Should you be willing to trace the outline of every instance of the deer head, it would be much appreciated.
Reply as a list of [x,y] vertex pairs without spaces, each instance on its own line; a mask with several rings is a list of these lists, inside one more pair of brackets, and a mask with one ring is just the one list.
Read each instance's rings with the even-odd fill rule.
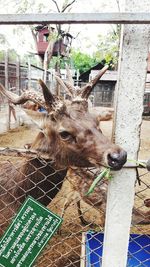
[[[43,113],[34,111],[26,110],[27,114],[37,121],[40,128],[40,132],[33,143],[31,147],[43,153],[47,153],[49,157],[55,160],[57,166],[69,167],[70,166],[84,167],[97,166],[108,166],[115,170],[121,169],[126,160],[127,156],[126,152],[119,146],[111,143],[102,133],[98,127],[99,125],[96,118],[88,112],[88,98],[95,84],[107,69],[105,66],[92,81],[82,88],[74,88],[71,78],[70,78],[69,82],[64,82],[58,77],[56,77],[57,81],[61,84],[71,97],[71,100],[66,103],[60,98],[52,94],[42,80],[39,80],[44,95],[39,96],[36,93],[26,92],[21,96],[16,96],[10,92],[6,91],[4,87],[0,84],[0,90],[3,95],[7,96],[8,99],[15,104],[22,104],[29,100],[39,104],[47,111]],[[68,77],[71,76],[68,69]]]

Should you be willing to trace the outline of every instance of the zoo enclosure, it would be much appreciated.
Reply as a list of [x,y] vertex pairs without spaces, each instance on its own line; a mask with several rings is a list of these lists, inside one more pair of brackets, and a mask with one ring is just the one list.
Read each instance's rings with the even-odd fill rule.
[[[22,90],[24,90],[28,88],[32,88],[37,89],[38,87],[38,82],[37,82],[39,78],[43,78],[44,69],[41,68],[34,65],[30,63],[30,57],[29,55],[28,63],[26,65],[20,64],[22,63],[18,60],[9,60],[9,52],[4,51],[3,59],[5,59],[0,62],[0,81],[6,88],[17,91],[15,92],[20,95]],[[49,83],[51,74],[48,70],[47,73],[47,83]]]
[[[10,60],[9,57],[9,52],[4,50],[3,55],[3,59],[0,63],[0,81],[7,89],[16,94],[21,95],[22,92],[28,88],[32,88],[38,91],[39,89],[38,79],[43,78],[44,73],[44,69],[41,68],[34,65],[30,63],[30,56],[29,56],[27,64],[22,64],[19,60],[19,56],[18,58],[16,54],[16,60]],[[1,117],[3,117],[7,126],[6,128],[9,129],[11,128],[11,122],[8,114],[9,112],[9,107],[7,99],[1,96],[0,97],[0,107]],[[52,78],[52,73],[49,71],[47,71],[47,85],[49,85]],[[1,131],[3,131],[3,128],[1,124]]]
[[[146,13],[127,13],[111,14],[90,14],[86,17],[82,14],[65,14],[37,15],[33,17],[26,15],[11,17],[3,15],[0,19],[1,24],[26,24],[39,22],[60,23],[122,23],[126,24],[122,33],[122,48],[121,52],[122,62],[119,68],[120,72],[118,83],[118,87],[116,100],[115,133],[116,142],[125,148],[128,152],[130,157],[136,159],[139,145],[139,136],[142,117],[142,106],[145,83],[146,71],[146,60],[148,52],[149,38],[149,26],[141,25],[127,25],[130,24],[150,24],[150,16]],[[131,216],[133,204],[134,192],[134,185],[136,177],[136,172],[133,168],[132,170],[125,169],[116,174],[114,180],[110,183],[108,192],[107,209],[105,229],[104,249],[103,256],[103,267],[112,266],[112,262],[115,267],[122,267],[126,266],[129,235]],[[136,8],[144,11],[148,11],[150,7],[149,1],[143,1],[141,4],[140,1],[136,1]],[[131,12],[135,7],[135,1],[126,1]],[[129,127],[125,128],[127,120]],[[129,139],[129,131],[132,131]],[[124,103],[126,103],[126,110],[124,107]],[[133,102],[133,98],[135,102],[135,106]]]

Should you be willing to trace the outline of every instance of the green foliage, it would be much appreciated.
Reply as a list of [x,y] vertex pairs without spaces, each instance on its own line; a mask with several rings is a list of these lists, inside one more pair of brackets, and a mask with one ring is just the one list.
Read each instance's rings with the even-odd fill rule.
[[117,68],[116,67],[118,62],[119,48],[120,27],[120,25],[116,25],[114,29],[113,27],[112,30],[108,32],[106,36],[104,37],[103,35],[99,35],[99,41],[97,46],[97,50],[94,54],[94,56],[100,63],[103,59],[105,62],[105,63],[109,65],[111,69]]
[[[16,63],[19,58],[19,56],[15,50],[13,49],[8,49],[8,51],[7,52],[8,52],[9,62],[12,63]],[[28,61],[29,56],[30,55],[26,54],[21,58],[21,64],[26,65],[26,64]],[[0,62],[4,62],[5,58],[5,53],[6,53],[4,50],[0,50]],[[36,65],[37,65],[37,57],[33,55],[34,56],[30,56],[30,60],[31,64]],[[38,64],[39,66],[39,61]]]
[[33,0],[27,1],[29,0],[23,0],[18,4],[20,5],[17,5],[16,13],[20,14],[25,13],[30,10],[31,11],[35,6],[35,1]]
[[25,55],[21,58],[21,62],[24,66],[25,65],[29,62],[28,61],[30,57],[30,63],[36,66],[39,65],[37,66],[42,67],[44,66],[40,65],[40,62],[38,57],[34,55],[24,54]]
[[9,62],[14,62],[12,63],[16,62],[17,58],[17,56],[18,56],[16,51],[13,49],[9,49],[8,52],[9,58]]
[[60,66],[60,69],[65,69],[66,68],[65,64],[69,64],[68,65],[70,64],[70,60],[67,58],[65,59],[60,56],[55,57],[57,56],[51,58],[48,68],[49,66],[49,69],[55,69],[57,65]]
[[0,44],[2,45],[6,45],[7,44],[8,46],[8,43],[6,39],[6,36],[5,35],[0,33]]
[[[9,62],[11,62],[15,63],[16,62],[17,54],[15,50],[13,49],[8,49],[7,54],[8,52]],[[3,50],[1,50],[0,53],[0,61],[4,61],[5,59],[5,53],[7,53]]]
[[4,51],[1,50],[0,53],[0,62],[4,61],[5,57],[4,55]]
[[119,51],[119,45],[120,29],[120,25],[116,25],[108,32],[106,36],[100,35],[99,34],[98,43],[96,49],[92,56],[89,55],[85,53],[83,53],[78,50],[73,50],[71,54],[71,56],[75,69],[79,69],[80,73],[82,73],[88,70],[95,65],[99,63],[105,64],[109,64],[110,69],[116,69],[117,67]]
[[82,73],[90,69],[90,68],[98,63],[96,60],[96,58],[94,58],[91,56],[85,53],[83,53],[78,50],[76,51],[77,50],[72,50],[71,55],[71,56],[75,69],[79,69],[80,73]]

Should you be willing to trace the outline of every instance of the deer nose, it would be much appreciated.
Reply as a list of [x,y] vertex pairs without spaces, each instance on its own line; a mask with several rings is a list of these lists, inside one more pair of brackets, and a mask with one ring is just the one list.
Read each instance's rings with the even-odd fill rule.
[[127,152],[123,150],[120,151],[122,152],[116,153],[110,153],[107,155],[108,165],[114,170],[120,170],[125,163],[126,163],[127,157]]

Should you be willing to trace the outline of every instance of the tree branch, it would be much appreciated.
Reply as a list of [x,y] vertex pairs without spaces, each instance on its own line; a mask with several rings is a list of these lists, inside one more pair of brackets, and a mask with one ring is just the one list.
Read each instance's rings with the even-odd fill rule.
[[55,0],[52,0],[53,2],[56,6],[58,12],[60,13],[61,12],[57,3]]
[[[37,38],[37,34],[39,34],[35,32],[32,26],[29,26],[31,31],[31,33],[33,37],[34,42],[37,54],[38,54],[38,49]],[[39,58],[42,64],[43,64],[43,62],[40,56],[39,57]]]
[[44,54],[44,60],[43,64],[44,70],[44,82],[46,82],[47,73],[48,67],[48,65],[51,59],[53,54],[53,50],[56,39],[57,38],[52,38],[49,42],[46,50]]
[[0,156],[9,156],[16,157],[37,158],[49,159],[49,158],[48,154],[43,154],[34,150],[23,149],[11,148],[6,147],[8,148],[6,148],[0,147]]
[[63,7],[61,12],[63,13],[67,8],[73,4],[76,0],[73,0],[73,1],[69,3],[65,6]]
[[118,9],[119,13],[120,11],[120,5],[119,0],[116,0],[117,5]]
[[36,48],[37,52],[38,51],[37,46],[37,33],[35,33],[33,28],[30,26],[29,25],[33,38]]

